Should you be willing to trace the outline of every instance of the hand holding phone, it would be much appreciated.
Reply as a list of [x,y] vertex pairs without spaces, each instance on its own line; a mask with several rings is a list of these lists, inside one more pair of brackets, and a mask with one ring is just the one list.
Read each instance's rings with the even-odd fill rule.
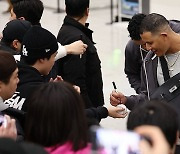
[[0,132],[0,137],[6,137],[11,138],[15,140],[16,140],[17,136],[17,131],[15,121],[15,119],[12,119],[7,115],[3,116],[0,117],[1,121]]
[[114,130],[110,129],[106,129],[98,127],[93,127],[91,128],[94,139],[92,140],[93,142],[93,146],[91,147],[95,148],[93,150],[99,154],[109,154],[113,153],[116,154],[140,154],[140,150],[139,145],[141,138],[142,137],[138,134],[133,132],[125,131]]
[[7,126],[7,119],[2,115],[0,115],[0,126],[3,126],[5,129]]

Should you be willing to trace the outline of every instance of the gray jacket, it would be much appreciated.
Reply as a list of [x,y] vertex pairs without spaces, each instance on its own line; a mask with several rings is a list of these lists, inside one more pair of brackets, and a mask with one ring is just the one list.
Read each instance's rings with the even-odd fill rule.
[[[135,89],[136,93],[140,93],[141,91],[141,67],[144,59],[147,53],[148,52],[140,48],[140,46],[135,44],[133,41],[134,40],[130,40],[126,46],[125,51],[125,70],[124,68],[125,74],[126,74],[128,79],[131,86],[131,87]],[[175,20],[171,20],[170,19],[169,24],[173,31],[177,32],[175,33],[180,33],[180,21]]]
[[150,100],[150,97],[154,91],[155,91],[158,86],[157,75],[157,69],[158,57],[151,51],[149,51],[145,59],[144,60],[141,73],[141,93],[137,95],[132,95],[128,97],[127,98],[126,106],[131,110],[138,105],[145,102],[146,100]]

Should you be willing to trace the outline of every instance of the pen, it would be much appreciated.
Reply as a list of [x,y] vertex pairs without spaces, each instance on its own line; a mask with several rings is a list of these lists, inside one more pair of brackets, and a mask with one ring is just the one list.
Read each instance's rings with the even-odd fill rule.
[[114,81],[112,82],[115,92],[117,92],[117,88],[115,82]]

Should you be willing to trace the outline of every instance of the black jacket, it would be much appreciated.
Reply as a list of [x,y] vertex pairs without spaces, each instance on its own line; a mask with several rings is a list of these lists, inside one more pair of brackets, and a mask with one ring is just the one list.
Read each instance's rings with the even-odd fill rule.
[[140,93],[141,89],[140,87],[141,83],[141,69],[142,63],[148,51],[146,51],[140,48],[140,46],[134,43],[133,40],[129,40],[128,44],[126,45],[125,52],[125,70],[124,68],[125,74],[126,74],[128,79],[131,86],[131,87],[135,89],[136,93]]
[[92,31],[75,20],[73,18],[66,16],[64,20],[64,22],[60,30],[57,38],[59,42],[63,45],[69,44],[80,39],[86,44],[88,45],[86,52],[82,55],[81,59],[79,55],[69,55],[61,59],[56,62],[57,69],[58,74],[61,75],[64,80],[69,82],[80,87],[81,91],[81,94],[85,102],[85,104],[86,108],[93,107],[102,106],[104,103],[103,90],[103,86],[101,69],[100,60],[97,53],[97,49],[95,48],[94,43],[92,39]]
[[[135,44],[133,41],[134,40],[130,40],[126,46],[125,51],[125,70],[124,68],[125,74],[126,74],[130,84],[132,88],[134,88],[137,93],[140,93],[141,91],[141,68],[143,60],[145,57],[147,53],[148,52],[140,48],[140,46]],[[169,24],[173,31],[177,32],[175,33],[180,33],[180,21],[175,20],[171,20],[170,19]]]
[[39,72],[39,71],[32,67],[22,63],[18,63],[18,67],[19,71],[18,73],[19,79],[20,80],[18,84],[17,89],[15,93],[12,97],[12,98],[5,101],[5,103],[12,107],[20,110],[27,111],[27,104],[25,102],[26,98],[28,98],[34,90],[36,90],[37,87],[43,83],[44,83],[44,80],[42,76]]
[[[18,63],[19,72],[18,73],[20,81],[18,84],[17,90],[16,91],[14,95],[9,99],[5,101],[5,105],[6,104],[16,109],[22,110],[26,112],[28,107],[27,107],[28,105],[25,100],[29,97],[30,97],[33,92],[37,89],[37,87],[44,83],[45,83],[43,76],[39,73],[39,71],[32,67],[27,65],[20,62],[21,63]],[[88,118],[94,118],[98,121],[99,121],[103,118],[105,118],[108,116],[108,112],[106,108],[104,107],[99,107],[97,108],[90,108],[85,111]]]

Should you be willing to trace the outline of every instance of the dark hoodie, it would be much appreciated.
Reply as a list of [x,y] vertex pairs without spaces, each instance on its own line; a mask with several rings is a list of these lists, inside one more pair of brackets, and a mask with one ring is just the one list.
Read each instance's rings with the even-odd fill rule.
[[25,102],[26,98],[28,98],[37,87],[43,83],[44,83],[44,81],[43,77],[38,70],[33,67],[26,65],[22,63],[18,63],[18,64],[19,73],[18,74],[20,81],[18,84],[17,89],[15,93],[11,98],[4,102],[7,104],[11,107],[15,108],[20,110],[27,111],[27,104]]
[[[38,70],[33,67],[27,65],[22,63],[23,62],[19,62],[18,65],[19,73],[18,73],[20,81],[18,84],[17,90],[16,91],[14,95],[9,99],[5,101],[5,104],[9,105],[11,107],[27,112],[27,105],[25,100],[29,97],[30,97],[33,92],[34,91],[35,91],[37,87],[46,82],[43,77]],[[86,116],[89,118],[94,118],[99,122],[102,118],[106,118],[108,115],[108,110],[104,107],[100,106],[102,107],[94,108],[90,108],[86,109]]]

